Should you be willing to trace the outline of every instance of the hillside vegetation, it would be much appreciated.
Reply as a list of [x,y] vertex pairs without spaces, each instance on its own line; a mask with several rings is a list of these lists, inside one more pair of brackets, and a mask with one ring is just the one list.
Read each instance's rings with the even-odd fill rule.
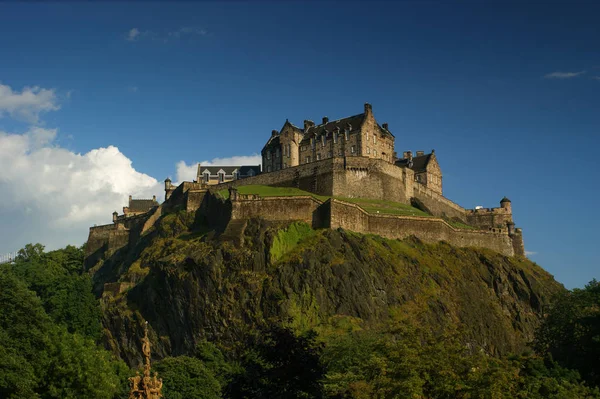
[[[191,214],[182,211],[164,216],[153,231],[132,248],[118,252],[92,271],[92,280],[82,272],[82,250],[71,247],[45,254],[41,245],[27,246],[14,264],[1,266],[0,319],[0,398],[128,398],[126,378],[141,366],[140,345],[144,323],[148,320],[153,354],[153,367],[164,380],[164,399],[277,398],[598,398],[597,342],[600,330],[600,285],[594,281],[584,290],[567,291],[541,268],[526,259],[509,258],[487,250],[453,247],[443,243],[428,245],[414,239],[401,241],[337,230],[315,230],[303,223],[276,224],[254,219],[247,224],[240,247],[221,240]],[[105,282],[127,282],[127,290],[95,299],[91,287],[101,288]],[[551,313],[542,323],[542,312]],[[101,343],[116,356],[97,346]]]

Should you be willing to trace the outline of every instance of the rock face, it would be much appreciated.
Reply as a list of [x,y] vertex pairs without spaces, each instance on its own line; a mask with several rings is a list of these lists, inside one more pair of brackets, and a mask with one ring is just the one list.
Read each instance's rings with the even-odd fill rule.
[[453,247],[445,243],[425,244],[414,239],[400,241],[336,230],[313,230],[302,224],[279,226],[251,219],[235,244],[214,238],[211,233],[186,232],[186,217],[175,213],[164,218],[153,232],[127,253],[118,253],[94,270],[97,287],[105,283],[118,281],[133,283],[132,289],[102,296],[106,344],[132,366],[141,363],[140,352],[136,345],[143,333],[143,322],[147,320],[151,328],[150,335],[157,357],[190,353],[198,341],[205,339],[218,341],[226,347],[234,348],[246,332],[263,323],[284,322],[298,329],[321,328],[345,317],[364,328],[380,329],[394,313],[435,330],[448,325],[458,326],[464,330],[464,342],[495,356],[522,350],[531,339],[546,303],[563,287],[541,268],[526,259],[506,257],[489,250]]

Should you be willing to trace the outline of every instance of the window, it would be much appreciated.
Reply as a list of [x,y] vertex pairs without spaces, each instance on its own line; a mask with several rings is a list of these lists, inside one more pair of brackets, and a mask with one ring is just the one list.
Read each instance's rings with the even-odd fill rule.
[[419,175],[416,176],[416,181],[419,182],[421,182],[421,176]]
[[291,144],[288,144],[287,147],[287,156],[290,157],[291,155]]
[[370,154],[370,147],[367,147],[366,149],[366,153],[369,154]]
[[271,151],[267,152],[267,159],[270,160],[271,158],[271,152],[269,152]]
[[338,135],[334,132],[333,135],[333,143],[336,144],[337,142]]
[[343,156],[343,152],[342,149],[339,149],[338,154],[338,156],[341,156],[339,157]]
[[313,138],[315,137],[311,138],[311,146],[314,150],[315,146],[315,138]]
[[210,179],[210,172],[206,170],[203,173],[203,181],[206,183],[208,183]]
[[279,158],[280,156],[280,152],[279,148],[276,148],[276,158]]
[[326,136],[325,134],[321,136],[322,147],[324,147],[326,144]]
[[311,159],[310,155],[309,157],[308,155],[305,159],[305,163],[310,163]]
[[348,141],[349,139],[349,130],[346,129],[345,132],[345,140]]
[[284,163],[283,166],[284,169],[287,168],[287,163]]
[[370,133],[366,132],[366,141],[370,140],[369,139],[369,134]]
[[271,172],[271,165],[267,165],[267,172]]
[[256,175],[255,174],[254,170],[250,169],[248,172],[248,176],[252,177],[252,176]]
[[353,155],[356,151],[356,146],[352,145],[354,146],[351,146],[351,152]]
[[377,150],[374,149],[373,152],[374,157],[377,157]]
[[317,154],[316,156],[316,160],[321,160],[321,154]]
[[232,175],[234,180],[237,180],[239,177],[239,173],[236,169],[235,171],[233,171]]
[[333,152],[332,151],[328,151],[327,157],[329,158],[333,157]]
[[218,174],[218,179],[219,183],[220,183],[224,182],[225,172],[221,171],[219,171]]
[[376,136],[377,135],[373,135],[373,143],[376,144],[377,143]]

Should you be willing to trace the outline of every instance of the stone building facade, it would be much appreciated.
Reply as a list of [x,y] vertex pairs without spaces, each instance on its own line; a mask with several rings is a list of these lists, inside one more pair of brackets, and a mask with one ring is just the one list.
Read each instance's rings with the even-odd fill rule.
[[374,117],[371,104],[365,103],[364,112],[360,114],[332,121],[327,117],[322,117],[322,123],[317,125],[312,120],[305,120],[302,129],[286,121],[280,131],[273,130],[271,136],[263,148],[261,153],[263,162],[263,172],[273,172],[303,164],[307,164],[334,157],[362,157],[383,160],[393,164],[396,158],[394,150],[394,135],[390,132],[387,122],[379,125]]

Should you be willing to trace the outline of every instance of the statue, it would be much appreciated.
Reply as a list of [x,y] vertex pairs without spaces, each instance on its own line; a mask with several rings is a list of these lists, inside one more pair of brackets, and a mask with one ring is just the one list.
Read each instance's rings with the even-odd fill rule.
[[142,352],[144,356],[144,374],[143,378],[137,371],[135,376],[129,378],[131,387],[129,397],[129,399],[159,399],[163,397],[161,392],[163,384],[162,379],[158,379],[156,371],[151,379],[151,348],[150,341],[148,337],[148,323],[146,322],[144,330],[145,334],[142,340]]

